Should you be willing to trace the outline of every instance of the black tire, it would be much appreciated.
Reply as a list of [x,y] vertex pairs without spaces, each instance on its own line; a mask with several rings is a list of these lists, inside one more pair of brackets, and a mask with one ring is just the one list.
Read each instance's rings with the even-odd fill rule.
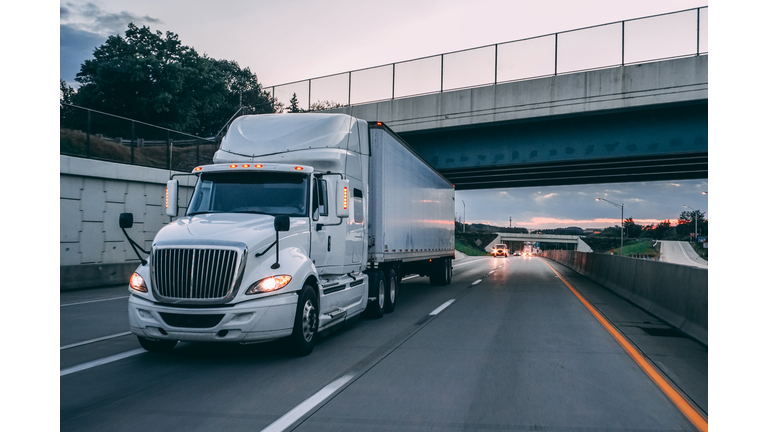
[[449,284],[452,278],[452,267],[449,259],[441,259],[436,262],[430,275],[430,284],[436,286],[441,286]]
[[305,285],[300,294],[294,324],[293,332],[289,339],[291,351],[298,356],[306,356],[312,352],[317,342],[318,336],[319,310],[316,295],[313,288],[309,285]]
[[386,313],[392,313],[395,309],[396,303],[399,292],[400,284],[398,278],[397,273],[394,269],[390,268],[386,273],[385,290],[386,288],[384,311]]
[[148,339],[137,335],[138,340],[140,344],[146,351],[151,352],[166,352],[172,350],[176,345],[179,341],[171,340],[154,340]]
[[369,275],[369,279],[372,275],[371,287],[369,293],[369,297],[376,297],[375,301],[368,303],[366,311],[369,318],[378,319],[384,316],[386,297],[386,282],[384,273],[380,270],[379,270]]

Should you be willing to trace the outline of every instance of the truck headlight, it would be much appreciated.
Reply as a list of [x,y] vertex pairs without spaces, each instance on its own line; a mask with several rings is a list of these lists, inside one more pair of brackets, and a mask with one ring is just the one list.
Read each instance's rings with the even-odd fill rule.
[[262,279],[253,284],[245,293],[247,295],[270,292],[275,291],[282,288],[288,284],[292,280],[291,276],[285,275],[280,275],[278,276],[273,276]]
[[146,284],[142,276],[134,272],[130,279],[129,285],[131,289],[144,293],[148,292]]

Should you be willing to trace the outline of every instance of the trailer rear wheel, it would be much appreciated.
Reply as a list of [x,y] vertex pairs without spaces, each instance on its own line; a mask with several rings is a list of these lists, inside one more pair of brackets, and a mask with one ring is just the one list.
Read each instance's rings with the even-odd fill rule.
[[373,279],[371,287],[370,297],[375,297],[375,301],[369,303],[366,310],[368,316],[375,319],[379,319],[384,315],[386,298],[386,286],[385,275],[383,271],[379,270],[373,273]]
[[447,285],[451,283],[452,277],[452,267],[450,259],[439,259],[433,269],[432,273],[430,275],[430,285]]
[[394,311],[396,305],[397,297],[399,294],[399,288],[400,284],[398,278],[397,272],[392,267],[385,273],[387,274],[386,281],[386,287],[387,291],[386,294],[384,310],[386,313],[390,313]]

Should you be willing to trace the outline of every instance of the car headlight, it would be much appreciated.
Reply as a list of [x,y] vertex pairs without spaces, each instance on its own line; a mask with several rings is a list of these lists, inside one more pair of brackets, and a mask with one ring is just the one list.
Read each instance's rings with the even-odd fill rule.
[[245,294],[248,295],[270,292],[278,290],[286,286],[291,280],[291,276],[285,275],[280,275],[276,276],[273,276],[262,279],[251,285]]
[[142,276],[134,272],[130,278],[129,287],[134,290],[145,293],[149,292],[148,291],[146,284]]

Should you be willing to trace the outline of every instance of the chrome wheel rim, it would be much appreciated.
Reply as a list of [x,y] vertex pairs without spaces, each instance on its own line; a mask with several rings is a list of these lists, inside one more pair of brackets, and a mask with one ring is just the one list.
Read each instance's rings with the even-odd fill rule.
[[390,300],[390,304],[394,304],[395,300],[396,292],[396,282],[395,278],[391,278],[390,281],[390,288],[389,292]]
[[315,330],[317,323],[317,312],[315,307],[313,303],[309,300],[305,302],[302,314],[302,326],[303,336],[306,342],[310,342],[314,336]]
[[378,300],[380,308],[384,308],[385,292],[386,292],[385,288],[385,284],[383,280],[379,280],[379,287]]

